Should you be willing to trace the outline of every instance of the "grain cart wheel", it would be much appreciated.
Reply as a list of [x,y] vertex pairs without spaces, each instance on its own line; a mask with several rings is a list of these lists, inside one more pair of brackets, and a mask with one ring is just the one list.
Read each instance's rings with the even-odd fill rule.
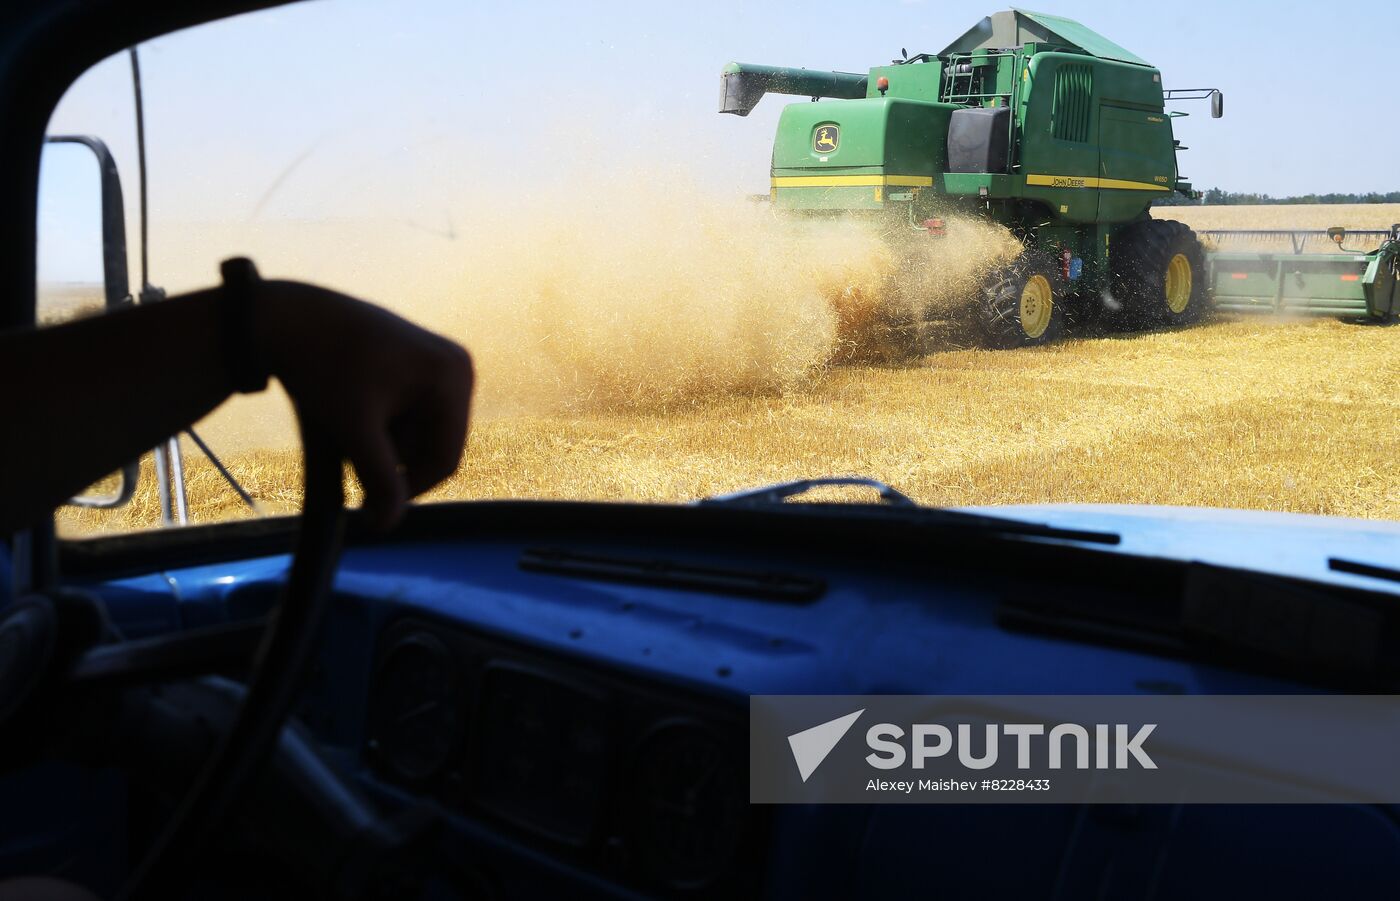
[[1114,299],[1122,306],[1112,318],[1118,323],[1133,328],[1145,328],[1160,325],[1180,326],[1199,320],[1206,313],[1209,304],[1204,252],[1194,232],[1183,223],[1167,220],[1148,220],[1125,228],[1114,238],[1110,249],[1111,289]]
[[982,302],[979,308],[979,320],[989,345],[998,348],[1010,348],[1040,345],[1054,341],[1063,331],[1065,317],[1064,308],[1064,281],[1058,261],[1049,255],[1028,250],[1012,263],[994,272],[984,285]]

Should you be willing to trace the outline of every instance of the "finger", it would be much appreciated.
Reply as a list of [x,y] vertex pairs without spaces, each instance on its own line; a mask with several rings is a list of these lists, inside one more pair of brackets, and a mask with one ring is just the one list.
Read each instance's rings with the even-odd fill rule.
[[410,492],[415,496],[456,473],[463,454],[469,422],[472,387],[472,370],[469,355],[454,344],[450,353],[429,388],[394,430],[401,458],[404,463]]
[[387,431],[383,428],[371,428],[363,432],[348,453],[364,492],[363,509],[373,528],[383,531],[391,528],[398,522],[408,498],[407,488],[396,451]]

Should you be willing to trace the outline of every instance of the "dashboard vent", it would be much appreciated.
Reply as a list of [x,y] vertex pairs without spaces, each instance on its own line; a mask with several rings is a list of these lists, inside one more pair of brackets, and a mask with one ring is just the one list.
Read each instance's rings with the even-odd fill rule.
[[813,601],[825,592],[825,582],[819,578],[778,572],[714,567],[666,559],[613,557],[554,548],[530,548],[522,553],[518,564],[522,570],[593,580],[623,582],[717,594],[726,594],[797,603]]

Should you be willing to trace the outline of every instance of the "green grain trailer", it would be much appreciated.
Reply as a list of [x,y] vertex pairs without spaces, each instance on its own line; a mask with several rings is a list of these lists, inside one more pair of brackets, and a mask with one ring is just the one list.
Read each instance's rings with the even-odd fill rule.
[[772,156],[771,199],[777,208],[811,216],[838,214],[884,216],[894,227],[938,230],[938,218],[951,210],[976,211],[1010,227],[1027,249],[1014,263],[995,273],[984,288],[979,317],[990,345],[1006,347],[1040,344],[1056,338],[1070,318],[1105,317],[1136,326],[1189,323],[1204,314],[1209,303],[1205,253],[1193,232],[1182,223],[1149,219],[1151,201],[1175,192],[1193,196],[1191,185],[1179,174],[1171,119],[1185,114],[1165,111],[1165,100],[1209,97],[1218,118],[1223,99],[1216,89],[1164,93],[1160,72],[1130,52],[1072,20],[1020,10],[994,13],[941,51],[904,57],[863,74],[813,71],[731,63],[723,68],[720,112],[747,115],[766,92],[808,96],[813,102],[788,105],[782,112]]

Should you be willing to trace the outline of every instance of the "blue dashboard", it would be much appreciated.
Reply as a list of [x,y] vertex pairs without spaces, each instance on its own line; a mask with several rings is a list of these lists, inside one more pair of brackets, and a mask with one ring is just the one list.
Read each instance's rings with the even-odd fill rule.
[[[297,715],[334,766],[386,808],[428,803],[445,814],[463,858],[500,897],[847,897],[905,893],[992,897],[1208,897],[1400,894],[1400,824],[1393,809],[1376,807],[1074,806],[762,807],[747,800],[747,697],[752,694],[988,694],[1301,693],[1350,683],[1311,678],[1255,646],[1193,641],[1189,622],[1162,623],[1189,578],[1187,565],[1067,541],[981,536],[818,512],[755,515],[688,508],[624,508],[600,514],[587,505],[462,505],[392,542],[356,542],[345,552],[335,584],[336,606]],[[128,638],[260,616],[270,611],[289,562],[284,552],[156,567],[127,552],[80,566]],[[201,543],[204,557],[240,553],[233,539]]]

